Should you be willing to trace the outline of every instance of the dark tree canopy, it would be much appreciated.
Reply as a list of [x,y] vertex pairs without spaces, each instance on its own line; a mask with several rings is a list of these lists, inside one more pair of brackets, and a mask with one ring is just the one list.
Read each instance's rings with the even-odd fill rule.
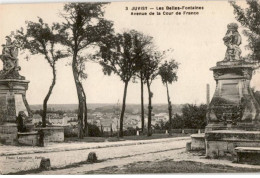
[[139,32],[137,32],[133,30],[132,32],[135,34],[135,38],[134,49],[136,57],[136,66],[138,71],[136,74],[137,77],[139,78],[143,78],[143,71],[145,66],[145,62],[147,59],[147,54],[148,54],[152,53],[155,48],[154,44],[153,43],[153,37],[149,36]]
[[145,84],[144,78],[144,74],[143,69],[144,71],[146,57],[147,53],[151,53],[154,50],[153,39],[152,37],[139,32],[135,32],[135,42],[136,64],[137,71],[134,76],[133,81],[134,82],[138,81],[135,79],[139,78],[141,87],[140,86],[141,92],[141,124],[142,132],[144,132],[145,123],[144,112],[144,82]]
[[60,36],[59,31],[59,27],[57,24],[53,24],[51,27],[40,18],[39,17],[39,22],[26,22],[27,24],[26,30],[25,32],[23,28],[20,28],[22,29],[17,31],[17,33],[15,37],[20,44],[21,49],[28,49],[30,53],[34,55],[37,54],[43,54],[46,59],[51,66],[59,59],[63,58],[68,57],[68,53],[64,53],[61,49],[56,47],[59,43]]
[[166,61],[159,67],[159,74],[161,77],[162,83],[164,84],[168,83],[171,84],[173,82],[177,81],[178,78],[177,75],[178,64],[179,65],[175,60],[173,60],[168,61],[170,62]]
[[141,52],[140,52],[138,48],[139,44],[139,36],[138,32],[133,30],[122,33],[124,34],[117,34],[107,42],[104,42],[104,44],[100,49],[100,53],[102,60],[100,60],[100,63],[103,68],[104,75],[110,75],[112,72],[119,76],[124,83],[124,90],[122,106],[121,114],[120,119],[120,129],[119,136],[122,137],[123,135],[123,121],[126,103],[126,99],[128,84],[129,82],[134,76],[138,71],[137,62],[136,62],[139,58]]
[[246,27],[248,29],[243,31],[244,35],[248,37],[248,41],[249,43],[247,47],[247,48],[251,50],[252,52],[248,57],[251,59],[259,62],[260,60],[260,5],[259,0],[247,0],[248,7],[244,9],[237,5],[235,1],[232,1],[231,4],[233,6],[234,10],[234,14],[236,15],[236,19],[240,22],[242,26]]
[[61,51],[59,46],[60,35],[58,32],[60,28],[60,26],[54,23],[51,27],[40,18],[39,17],[39,22],[27,22],[26,31],[25,33],[22,27],[22,29],[17,31],[17,33],[15,37],[20,44],[21,48],[25,50],[25,49],[29,50],[29,51],[32,55],[39,54],[43,55],[49,64],[52,70],[52,82],[49,88],[48,92],[45,97],[43,103],[42,122],[42,126],[45,128],[46,124],[47,104],[50,97],[53,89],[56,83],[56,63],[59,59],[64,58],[69,56],[69,54],[65,52],[65,53]]
[[69,3],[64,6],[65,13],[60,14],[67,21],[61,24],[61,28],[59,32],[63,38],[61,40],[62,44],[78,51],[90,46],[90,45],[94,45],[106,40],[111,32],[113,32],[113,23],[103,18],[104,11],[103,6],[108,3]]
[[150,53],[146,54],[146,57],[144,61],[144,66],[142,70],[144,75],[144,79],[145,83],[149,83],[150,86],[152,82],[159,74],[159,65],[161,61],[163,58],[164,54],[158,51],[153,51]]
[[105,45],[100,48],[101,56],[104,60],[100,61],[101,66],[103,67],[103,71],[105,75],[110,75],[112,72],[119,76],[122,81],[125,82],[129,82],[130,80],[134,75],[137,71],[137,67],[136,63],[138,52],[137,54],[136,45],[137,37],[135,31],[131,30],[133,31],[125,32],[122,34],[116,34],[113,39],[111,37],[111,40],[105,43]]
[[61,44],[67,47],[67,51],[71,54],[72,58],[72,62],[71,62],[74,80],[76,87],[79,105],[78,112],[79,132],[78,137],[83,139],[84,133],[88,134],[87,127],[87,109],[86,94],[83,87],[81,79],[87,79],[87,75],[85,69],[85,63],[89,57],[93,59],[91,56],[94,54],[87,54],[87,55],[83,53],[84,49],[91,49],[92,51],[96,47],[100,47],[103,43],[107,43],[114,33],[113,28],[113,23],[103,18],[104,12],[104,5],[108,3],[69,3],[64,6],[64,10],[61,14],[65,22],[64,21],[61,25],[57,24],[57,26],[60,26],[59,31]]
[[206,119],[207,105],[199,105],[199,106],[192,104],[186,104],[182,109],[182,115],[184,126],[184,128],[191,128],[198,129],[205,128],[206,124]]

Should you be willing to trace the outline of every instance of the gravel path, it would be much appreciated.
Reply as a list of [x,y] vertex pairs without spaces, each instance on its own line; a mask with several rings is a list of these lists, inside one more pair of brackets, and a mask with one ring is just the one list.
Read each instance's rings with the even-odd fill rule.
[[[185,138],[166,139],[141,141],[129,141],[123,146],[121,141],[119,146],[117,141],[112,144],[113,145],[108,146],[104,143],[98,143],[100,148],[92,148],[86,145],[91,143],[84,143],[82,147],[78,147],[73,144],[69,147],[70,151],[58,151],[53,150],[53,152],[36,153],[20,155],[0,156],[0,168],[4,168],[1,173],[4,174],[18,172],[22,170],[28,170],[39,167],[40,157],[50,158],[52,167],[59,168],[53,170],[40,172],[36,174],[50,174],[54,175],[59,174],[86,174],[90,171],[94,171],[100,169],[115,166],[119,167],[119,168],[131,163],[151,161],[161,161],[169,159],[176,161],[194,161],[206,164],[214,164],[245,168],[255,168],[260,170],[260,166],[243,164],[237,164],[227,160],[206,159],[205,156],[201,156],[192,152],[186,152],[185,150],[186,142],[191,140],[187,137]],[[66,168],[62,168],[68,165],[85,161],[86,161],[88,154],[93,151],[97,153],[98,158],[101,162],[93,164],[81,164],[76,167]],[[74,149],[79,148],[78,151]],[[44,148],[48,150],[50,148]]]
[[[70,143],[72,144],[64,143],[58,144],[43,148],[17,147],[13,147],[12,146],[13,150],[6,150],[7,148],[3,149],[3,151],[1,146],[0,167],[1,174],[5,174],[18,172],[24,170],[29,170],[38,168],[40,163],[41,157],[50,158],[52,167],[63,167],[67,165],[87,160],[88,153],[93,151],[97,153],[98,159],[102,160],[113,159],[132,156],[136,155],[140,155],[140,156],[149,152],[152,154],[153,152],[164,151],[168,150],[175,149],[185,148],[186,142],[191,139],[188,137],[180,137],[178,138],[158,139],[154,140],[132,141],[119,142],[89,143]],[[65,146],[67,147],[60,147]]]

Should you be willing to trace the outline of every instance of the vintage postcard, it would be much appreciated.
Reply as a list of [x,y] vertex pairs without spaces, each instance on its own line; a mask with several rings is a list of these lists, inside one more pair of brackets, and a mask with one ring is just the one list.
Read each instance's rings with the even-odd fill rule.
[[260,4],[260,0],[232,1],[187,1],[183,0],[167,1],[107,1],[89,1],[57,2],[11,3],[7,1],[0,4],[0,147],[0,174],[9,175],[37,175],[132,174],[217,173],[260,173],[260,167]]

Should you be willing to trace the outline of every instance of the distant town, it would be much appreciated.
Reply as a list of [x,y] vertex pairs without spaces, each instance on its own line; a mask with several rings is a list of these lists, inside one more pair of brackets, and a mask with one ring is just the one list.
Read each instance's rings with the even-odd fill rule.
[[[117,104],[89,104],[88,109],[87,122],[92,125],[96,125],[101,131],[101,127],[104,132],[110,132],[111,130],[118,131],[119,127],[119,122],[120,106]],[[70,126],[72,127],[77,125],[78,123],[77,108],[77,104],[50,104],[47,114],[47,124],[54,126]],[[133,128],[137,129],[141,128],[141,116],[140,105],[136,104],[130,104],[126,110],[126,114],[124,120],[124,131],[128,128]],[[152,126],[162,123],[166,123],[169,119],[167,104],[157,104],[152,115]],[[31,105],[32,110],[33,114],[33,119],[32,121],[34,125],[39,124],[42,120],[41,111],[42,105]],[[182,105],[173,105],[173,113],[177,114],[181,114]],[[147,125],[147,114],[145,114],[145,125]]]

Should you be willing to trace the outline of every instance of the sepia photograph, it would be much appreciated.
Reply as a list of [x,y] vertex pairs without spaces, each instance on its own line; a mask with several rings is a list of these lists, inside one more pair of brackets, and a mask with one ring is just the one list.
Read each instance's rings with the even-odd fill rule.
[[239,1],[217,0],[125,1],[104,1],[100,0],[84,1],[50,1],[38,0],[26,1],[0,0],[0,175],[132,175],[201,174],[260,173],[260,0],[243,0]]

